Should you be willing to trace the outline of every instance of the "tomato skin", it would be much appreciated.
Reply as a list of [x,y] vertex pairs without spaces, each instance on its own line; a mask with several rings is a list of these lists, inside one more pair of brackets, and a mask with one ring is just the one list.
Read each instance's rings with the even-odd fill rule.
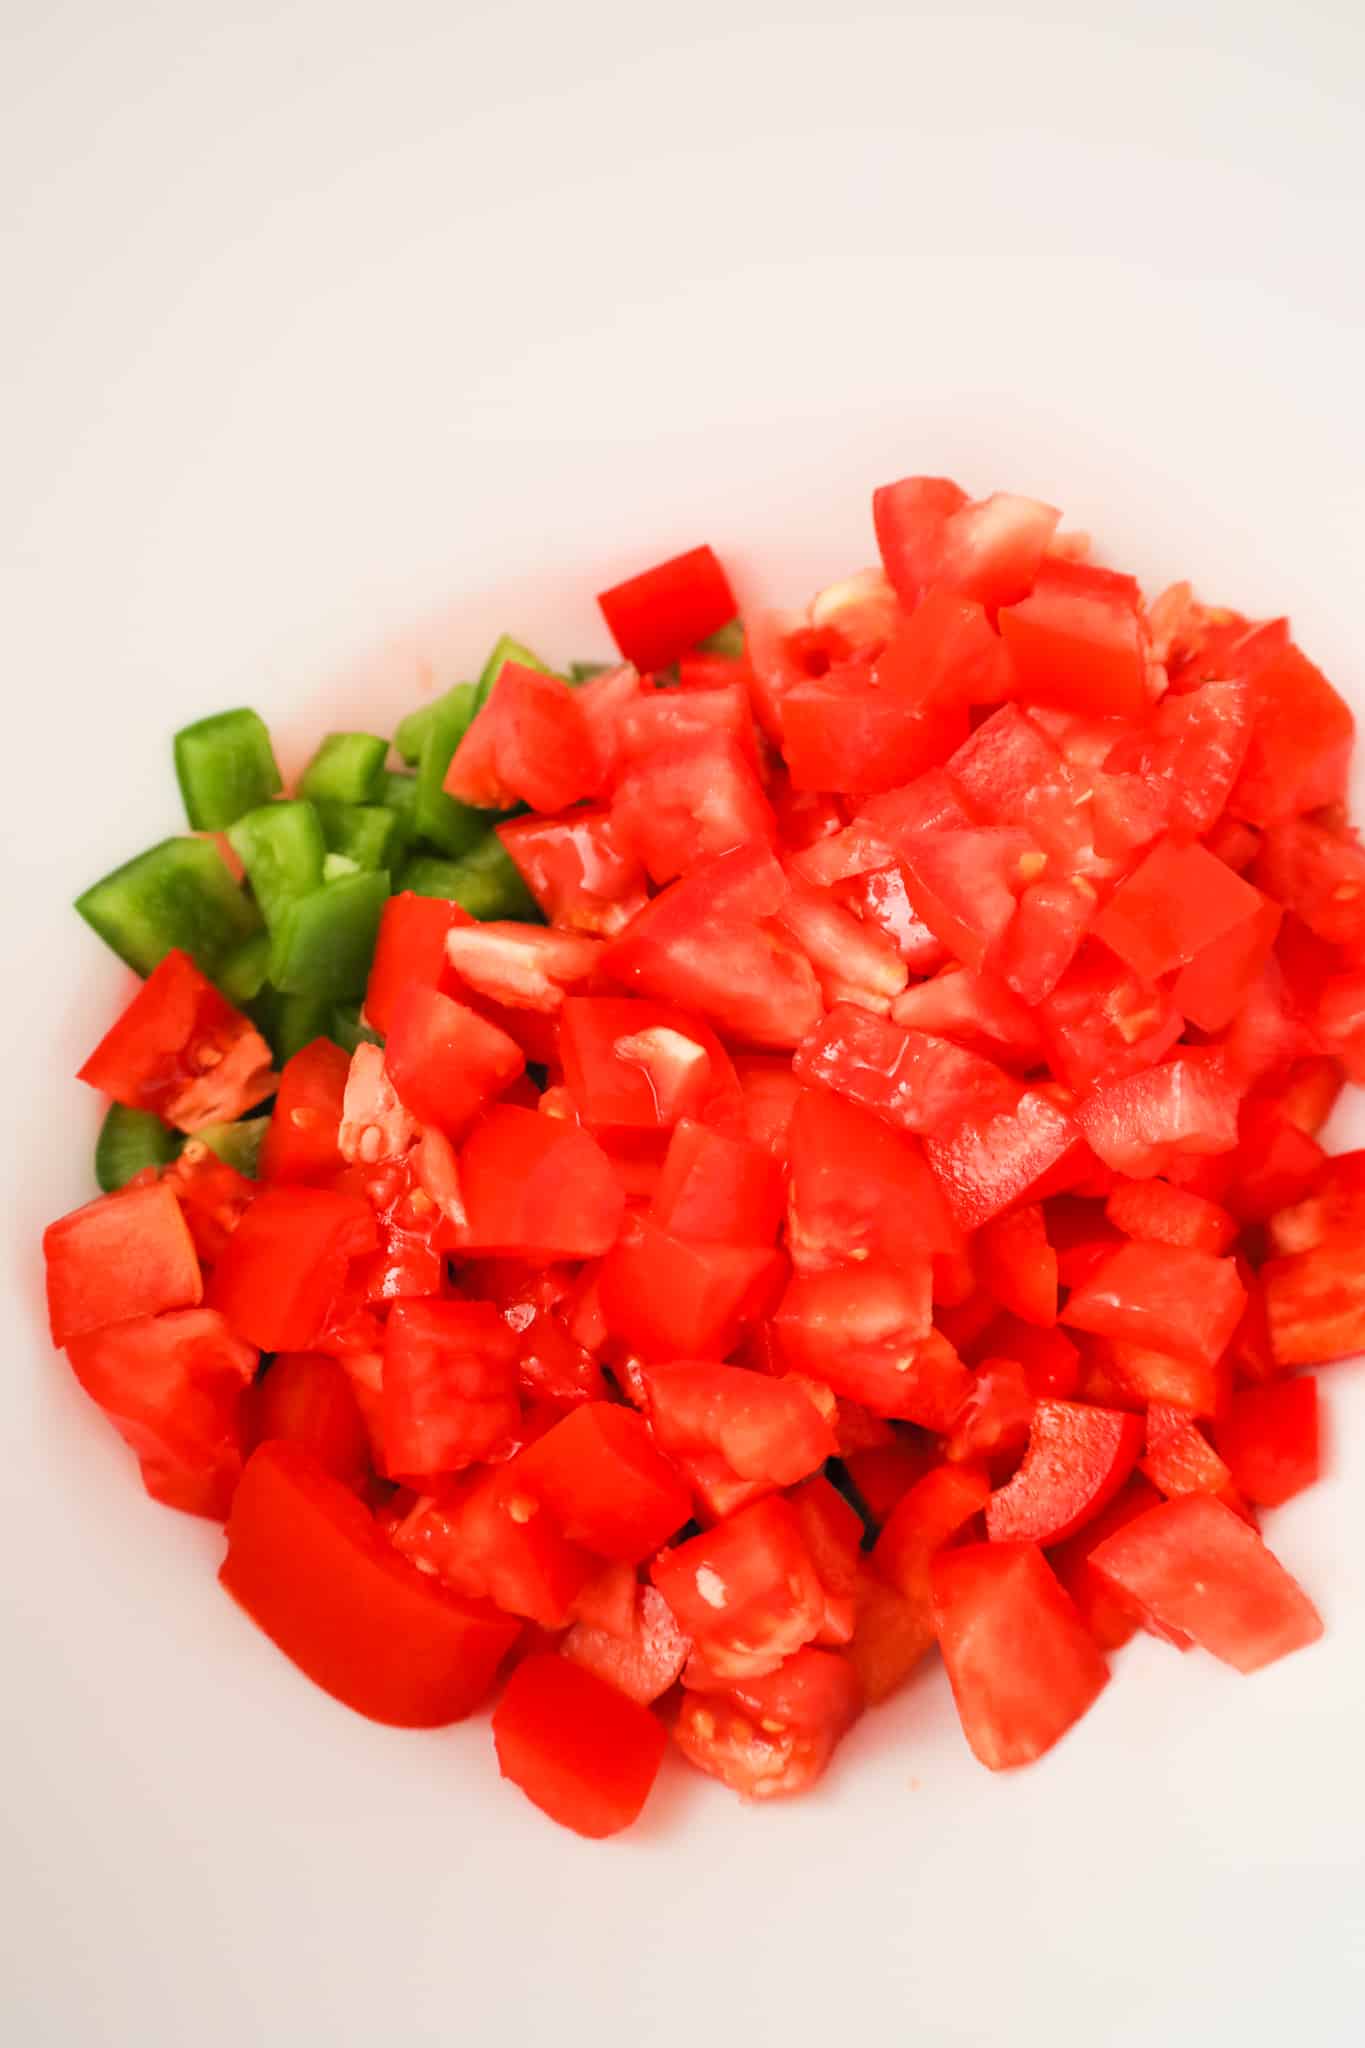
[[653,1559],[651,1578],[712,1672],[722,1679],[759,1677],[777,1669],[784,1659],[816,1636],[824,1618],[825,1591],[802,1539],[796,1510],[785,1500],[769,1496],[744,1507],[714,1528]]
[[291,1442],[310,1453],[324,1470],[347,1485],[358,1488],[370,1471],[370,1439],[351,1381],[336,1359],[321,1353],[289,1352],[278,1354],[251,1387],[248,1398],[248,1439],[252,1449],[267,1441]]
[[[1095,935],[1141,977],[1153,983],[1175,968],[1187,967],[1232,930],[1256,917],[1265,903],[1259,892],[1197,843],[1183,845],[1169,837],[1158,842],[1137,869],[1121,885],[1095,920]],[[1207,1028],[1215,1028],[1227,1018],[1221,1015]],[[1273,917],[1270,942],[1279,920]],[[1261,961],[1271,950],[1267,941]]]
[[1244,1519],[1252,1519],[1225,1463],[1196,1423],[1178,1407],[1152,1402],[1147,1409],[1146,1446],[1140,1470],[1168,1498],[1197,1493],[1215,1497]]
[[787,1487],[819,1469],[838,1449],[833,1428],[800,1385],[733,1366],[681,1362],[645,1367],[644,1378],[656,1438],[665,1451],[718,1453],[739,1477]]
[[598,1283],[601,1308],[612,1334],[647,1361],[675,1358],[725,1358],[733,1351],[744,1329],[767,1311],[780,1288],[787,1266],[781,1254],[772,1249],[699,1243],[675,1238],[646,1219],[632,1236],[622,1235],[603,1261]]
[[1109,1255],[1084,1284],[1073,1290],[1060,1317],[1068,1326],[1153,1346],[1199,1365],[1216,1365],[1237,1324],[1247,1300],[1233,1261],[1190,1249],[1128,1242]]
[[1088,1143],[1101,1160],[1118,1172],[1137,1177],[1167,1173],[1183,1154],[1203,1156],[1234,1151],[1237,1139],[1240,1092],[1220,1058],[1193,1048],[1168,1062],[1102,1083],[1078,1107],[1078,1121]]
[[1071,1113],[1038,1089],[1016,1089],[1012,1102],[965,1117],[956,1128],[926,1138],[926,1153],[952,1217],[963,1231],[979,1227],[1033,1191],[1044,1192],[1046,1179],[1073,1151],[1079,1134]]
[[1320,1472],[1317,1379],[1301,1376],[1236,1392],[1215,1425],[1215,1446],[1228,1467],[1233,1485],[1242,1496],[1260,1506],[1277,1506],[1317,1481]]
[[335,1171],[340,1164],[339,1137],[349,1065],[346,1053],[329,1039],[316,1039],[296,1053],[282,1068],[273,1114],[263,1139],[258,1172],[263,1183],[286,1184],[315,1181]]
[[1128,1477],[1142,1448],[1144,1432],[1140,1417],[1085,1404],[1043,1400],[1037,1404],[1023,1462],[1008,1484],[993,1494],[986,1508],[987,1533],[992,1541],[1031,1541],[1045,1546],[1065,1540],[1106,1506]]
[[692,1501],[673,1463],[662,1453],[646,1420],[632,1411],[607,1401],[577,1406],[519,1456],[520,1483],[535,1497],[544,1501],[569,1540],[606,1557],[633,1564],[652,1554],[688,1519]]
[[1240,1672],[1249,1673],[1320,1638],[1322,1622],[1311,1602],[1247,1523],[1220,1502],[1206,1495],[1192,1494],[1154,1507],[1098,1546],[1091,1554],[1092,1567],[1136,1602],[1162,1629],[1179,1631]]
[[386,1470],[390,1476],[425,1480],[436,1474],[458,1471],[487,1457],[514,1437],[520,1418],[517,1344],[496,1308],[488,1302],[396,1300],[386,1319],[381,1417]]
[[[557,818],[527,817],[498,823],[494,830],[548,921],[558,928],[611,937],[623,929],[647,901],[646,875],[639,859],[623,845],[610,811],[603,809],[574,809]],[[373,1013],[367,996],[367,1013]]]
[[371,1027],[383,1037],[390,1035],[396,1003],[410,982],[434,989],[441,985],[446,969],[446,939],[451,930],[474,924],[472,918],[458,903],[402,891],[388,900],[383,908],[365,998],[364,1013]]
[[153,1498],[183,1511],[216,1519],[225,1518],[246,1457],[246,1394],[258,1361],[255,1349],[238,1341],[215,1312],[200,1307],[135,1318],[69,1340],[67,1356],[84,1391],[97,1402],[138,1457],[145,1489]]
[[505,1089],[523,1073],[526,1059],[520,1047],[506,1033],[440,991],[412,983],[404,989],[394,1006],[385,1057],[386,1068],[400,1099],[419,1123],[433,1125],[451,1139],[459,1139],[484,1103]]
[[269,1047],[247,1018],[233,1008],[183,951],[173,949],[165,955],[79,1071],[78,1077],[129,1107],[158,1114],[166,1122],[191,1133],[216,1122],[235,1120],[271,1094],[276,1086]]
[[48,1314],[52,1340],[58,1348],[109,1325],[197,1305],[203,1297],[203,1283],[193,1241],[172,1187],[163,1183],[129,1187],[86,1204],[48,1226],[43,1236]]
[[228,1523],[228,1553],[218,1575],[223,1586],[306,1675],[344,1704],[372,1719],[397,1726],[438,1726],[461,1718],[486,1698],[500,1663],[518,1637],[519,1625],[486,1605],[461,1599],[396,1555],[359,1499],[297,1445],[272,1441],[253,1452],[237,1490]]
[[701,546],[664,562],[599,594],[597,601],[622,656],[642,673],[658,673],[737,616],[737,607],[724,570],[709,546]]
[[991,1499],[990,1480],[982,1468],[965,1464],[947,1464],[935,1466],[910,1487],[891,1512],[870,1555],[872,1569],[920,1614],[926,1647],[933,1641],[930,1568],[935,1556],[966,1529]]
[[634,1590],[630,1631],[625,1637],[580,1620],[569,1629],[561,1646],[561,1654],[587,1669],[642,1706],[650,1705],[677,1683],[691,1650],[690,1640],[682,1634],[663,1596],[651,1585]]
[[379,1233],[369,1204],[352,1196],[314,1188],[269,1188],[258,1196],[231,1236],[213,1272],[209,1290],[209,1306],[219,1309],[236,1335],[268,1352],[314,1349],[341,1294],[350,1260],[376,1248]]

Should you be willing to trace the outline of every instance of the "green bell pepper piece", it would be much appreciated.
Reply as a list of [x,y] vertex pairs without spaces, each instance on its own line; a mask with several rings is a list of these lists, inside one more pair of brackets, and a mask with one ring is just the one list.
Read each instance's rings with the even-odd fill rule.
[[489,831],[460,861],[444,860],[418,853],[411,856],[398,873],[396,888],[418,894],[456,901],[478,920],[511,919],[540,922],[540,913],[520,874],[493,831]]
[[383,1040],[362,1021],[361,1007],[354,1004],[337,1004],[333,1009],[329,1035],[348,1053],[353,1053],[360,1043],[380,1044]]
[[741,620],[736,618],[703,639],[698,644],[699,651],[737,660],[743,655],[745,646],[744,631]]
[[131,1108],[114,1101],[105,1115],[96,1142],[94,1158],[95,1177],[102,1193],[114,1193],[147,1166],[160,1168],[174,1161],[184,1141],[181,1134],[171,1129],[154,1113]]
[[216,1157],[247,1177],[256,1178],[261,1147],[271,1119],[268,1114],[204,1127],[195,1134]]
[[147,976],[171,948],[184,949],[206,975],[213,976],[225,958],[261,926],[257,908],[233,878],[216,846],[206,840],[178,836],[161,842],[96,882],[76,900],[75,909],[111,948],[140,975]]
[[485,663],[476,686],[475,713],[485,704],[504,664],[510,661],[527,668],[546,673],[554,673],[550,666],[523,644],[505,633],[499,639]]
[[218,987],[228,1000],[239,1008],[259,994],[268,977],[270,950],[270,936],[262,929],[238,945],[221,963],[215,977]]
[[323,801],[316,806],[329,856],[343,856],[359,869],[392,868],[404,847],[398,814],[384,805]]
[[352,872],[292,899],[283,907],[272,929],[271,982],[284,995],[305,995],[332,1003],[363,996],[383,908],[390,892],[390,874],[384,870]]
[[361,732],[329,733],[322,741],[300,778],[297,792],[301,797],[319,803],[367,804],[376,800],[388,751],[388,740]]
[[464,685],[437,702],[424,737],[416,777],[412,817],[415,836],[455,859],[475,844],[487,828],[487,813],[449,797],[442,785],[453,756],[474,714],[474,686]]
[[248,811],[266,802],[283,787],[267,727],[256,712],[245,707],[212,715],[186,726],[174,735],[173,745],[175,769],[190,825],[198,830],[223,830]]
[[247,813],[229,829],[228,837],[243,866],[271,933],[289,904],[321,886],[326,847],[318,815],[311,803],[298,799],[264,805]]

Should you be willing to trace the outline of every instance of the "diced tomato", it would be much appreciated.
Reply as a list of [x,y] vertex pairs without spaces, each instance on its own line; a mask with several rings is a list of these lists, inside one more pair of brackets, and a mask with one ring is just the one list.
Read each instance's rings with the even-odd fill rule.
[[1091,1554],[1092,1567],[1136,1602],[1162,1629],[1179,1631],[1239,1671],[1250,1672],[1318,1639],[1323,1625],[1311,1602],[1247,1523],[1209,1495],[1193,1494],[1154,1507],[1100,1544]]
[[1046,859],[1031,834],[1017,827],[991,827],[925,833],[902,851],[902,866],[909,900],[920,917],[952,955],[968,967],[980,972],[1000,948],[1016,911],[1019,893],[1045,869]]
[[781,914],[781,924],[811,960],[827,1003],[850,1002],[885,1013],[906,985],[909,971],[896,944],[874,926],[866,925],[828,891],[816,889],[792,875],[789,894]]
[[1246,1507],[1232,1481],[1228,1467],[1196,1423],[1179,1408],[1153,1402],[1148,1408],[1145,1451],[1140,1468],[1148,1479],[1169,1497],[1202,1492],[1218,1498],[1239,1514],[1246,1515]]
[[436,1726],[464,1717],[490,1692],[498,1666],[515,1642],[520,1626],[490,1607],[459,1598],[397,1556],[355,1494],[297,1445],[272,1441],[253,1453],[234,1498],[228,1526],[228,1553],[220,1572],[221,1583],[274,1642],[318,1685],[358,1712],[391,1725]]
[[163,1183],[131,1187],[95,1200],[50,1224],[43,1236],[47,1302],[52,1341],[58,1348],[110,1325],[199,1304],[204,1288],[195,1248],[180,1205],[170,1185]]
[[450,1138],[459,1138],[482,1106],[520,1076],[526,1063],[522,1050],[506,1033],[438,990],[411,983],[399,997],[393,1011],[385,1056],[387,1071],[401,1100],[420,1124],[431,1124]]
[[1028,1543],[986,1543],[942,1551],[930,1567],[936,1630],[966,1738],[979,1759],[991,1769],[1010,1768],[1033,1760],[1047,1751],[1090,1707],[1109,1679],[1106,1662],[1080,1615],[1036,1546]]
[[872,1258],[846,1267],[794,1276],[773,1318],[782,1349],[792,1369],[830,1386],[837,1393],[862,1402],[881,1415],[913,1421],[933,1430],[947,1429],[969,1387],[969,1376],[949,1343],[931,1327],[928,1267],[898,1269]]
[[228,1239],[259,1191],[257,1183],[215,1156],[202,1141],[191,1138],[163,1175],[164,1182],[175,1190],[202,1266],[211,1266],[220,1258]]
[[785,1500],[770,1496],[743,1508],[715,1527],[658,1556],[651,1567],[652,1579],[711,1670],[724,1679],[746,1679],[775,1671],[787,1657],[815,1637],[824,1618],[825,1591],[802,1539],[796,1510]]
[[626,1408],[603,1401],[577,1407],[519,1456],[520,1483],[547,1506],[569,1539],[602,1556],[635,1563],[657,1550],[689,1518],[689,1494],[672,1462],[663,1455],[646,1420]]
[[634,761],[624,772],[612,801],[612,820],[617,839],[640,858],[655,884],[663,884],[689,872],[701,861],[739,845],[776,840],[776,824],[748,754],[732,735],[712,730],[670,742]]
[[599,594],[598,603],[622,656],[644,674],[660,671],[735,618],[738,609],[724,571],[710,546],[701,546],[665,561]]
[[691,1651],[690,1639],[683,1635],[665,1599],[652,1585],[635,1589],[631,1629],[624,1636],[580,1620],[569,1629],[561,1645],[562,1654],[585,1668],[640,1705],[648,1705],[668,1691],[678,1679]]
[[1365,1348],[1365,1273],[1357,1247],[1328,1242],[1304,1251],[1269,1260],[1260,1270],[1273,1355],[1281,1368],[1314,1365],[1354,1355]]
[[213,1310],[199,1308],[144,1315],[68,1339],[67,1355],[82,1388],[103,1410],[138,1457],[144,1486],[153,1498],[184,1511],[221,1520],[227,1514],[247,1452],[246,1392],[258,1363],[256,1349],[239,1341]]
[[1048,1240],[1041,1205],[1032,1202],[997,1217],[984,1225],[977,1241],[978,1267],[982,1278],[1001,1305],[1025,1322],[1046,1328],[1057,1321],[1057,1257]]
[[958,1411],[943,1449],[951,1462],[986,1462],[994,1468],[1016,1464],[1025,1450],[1037,1400],[1022,1364],[1013,1358],[985,1356],[974,1370],[972,1386]]
[[794,1263],[803,1270],[815,1270],[879,1253],[896,1266],[912,1267],[928,1252],[952,1252],[962,1242],[916,1140],[898,1133],[868,1111],[822,1088],[802,1089],[792,1116],[787,1204],[788,1244]]
[[583,1547],[569,1540],[553,1516],[522,1480],[523,1451],[505,1464],[484,1468],[445,1485],[437,1496],[420,1499],[393,1533],[393,1544],[402,1555],[464,1596],[491,1599],[497,1608],[555,1631],[569,1625],[577,1598],[596,1572],[598,1560]]
[[516,1784],[549,1818],[592,1840],[618,1833],[637,1819],[657,1775],[667,1741],[663,1726],[650,1711],[579,1663],[554,1655],[538,1654],[518,1663],[493,1714],[493,1733],[501,1774]]
[[1047,1545],[1063,1541],[1104,1508],[1127,1479],[1143,1446],[1144,1432],[1140,1417],[1105,1408],[1063,1401],[1041,1400],[1036,1406],[1024,1461],[1007,1484],[992,1495],[986,1509],[987,1532],[993,1541],[1029,1541]]
[[1254,871],[1256,882],[1327,944],[1357,950],[1365,943],[1365,852],[1354,835],[1333,828],[1318,819],[1299,817],[1272,826],[1263,836]]
[[539,812],[554,813],[597,792],[601,770],[585,714],[573,692],[561,678],[507,660],[499,672],[491,692],[455,752],[443,784],[447,793],[466,803],[505,809],[521,800]]
[[369,1204],[353,1196],[311,1187],[267,1188],[251,1206],[228,1241],[210,1282],[209,1305],[219,1310],[236,1335],[266,1351],[314,1349],[341,1297],[350,1261],[376,1248],[379,1233]]
[[295,1444],[312,1455],[322,1469],[351,1486],[358,1486],[370,1471],[369,1436],[351,1380],[337,1360],[322,1353],[284,1352],[275,1357],[250,1389],[248,1400],[248,1439],[252,1447],[271,1440]]
[[992,1315],[979,1338],[979,1356],[1014,1359],[1022,1366],[1031,1391],[1038,1397],[1049,1396],[1067,1400],[1075,1393],[1078,1382],[1079,1354],[1076,1346],[1060,1328],[1043,1329],[1025,1324],[1012,1314]]
[[350,1063],[345,1052],[330,1039],[316,1039],[296,1053],[281,1071],[275,1106],[261,1146],[259,1176],[265,1183],[298,1183],[322,1179],[335,1172],[340,1162],[339,1134]]
[[1133,1241],[1113,1252],[1083,1285],[1072,1291],[1060,1319],[1072,1327],[1145,1344],[1200,1364],[1216,1364],[1237,1325],[1247,1299],[1233,1261],[1189,1248],[1154,1245]]
[[[687,1761],[748,1799],[763,1800],[794,1795],[808,1789],[824,1772],[842,1731],[828,1725],[811,1728],[790,1725],[770,1715],[758,1720],[730,1695],[720,1700],[692,1692],[684,1697],[672,1733]],[[858,1679],[849,1666],[844,1666],[850,1695],[862,1696]],[[797,1654],[825,1657],[831,1653],[811,1650]]]
[[855,1626],[847,1654],[861,1684],[868,1705],[877,1705],[895,1693],[906,1681],[935,1643],[932,1619],[921,1606],[906,1600],[866,1569],[858,1577]]
[[646,1367],[644,1377],[655,1434],[664,1450],[691,1453],[710,1450],[719,1454],[739,1477],[787,1487],[818,1469],[836,1450],[835,1432],[797,1380],[773,1378],[733,1366],[698,1363],[675,1363]]
[[1110,1222],[1128,1237],[1191,1248],[1221,1256],[1229,1251],[1237,1234],[1237,1222],[1227,1211],[1202,1196],[1159,1179],[1122,1181],[1107,1198],[1106,1214]]
[[517,1342],[495,1307],[487,1302],[399,1300],[390,1311],[385,1328],[382,1423],[386,1469],[390,1476],[421,1479],[462,1469],[485,1458],[512,1439],[520,1418]]
[[1114,1650],[1129,1641],[1143,1621],[1141,1608],[1091,1564],[1091,1554],[1105,1540],[1160,1503],[1161,1496],[1140,1473],[1134,1472],[1111,1502],[1072,1536],[1049,1552],[1049,1562],[1101,1650]]
[[740,1058],[735,1069],[740,1091],[740,1116],[743,1128],[752,1141],[762,1146],[781,1165],[787,1165],[790,1148],[790,1129],[797,1101],[803,1091],[799,1080],[784,1058],[749,1054]]
[[166,1122],[191,1133],[211,1124],[236,1120],[276,1090],[270,1048],[244,1015],[233,1008],[183,951],[173,949],[165,955],[80,1070],[78,1077],[126,1106],[156,1114]]
[[365,996],[364,1013],[371,1027],[383,1037],[388,1037],[399,997],[411,983],[434,990],[441,985],[447,965],[446,940],[451,930],[473,925],[473,918],[455,901],[400,892],[384,904]]
[[1184,1020],[1167,992],[1141,980],[1097,940],[1087,940],[1039,1008],[1038,1020],[1051,1066],[1060,1079],[1074,1089],[1139,1072],[1164,1057],[1181,1034]]
[[1001,492],[975,503],[947,479],[913,477],[877,489],[872,502],[879,549],[889,578],[904,603],[913,608],[932,590],[947,590],[977,599],[992,609],[1022,599],[1032,587],[1060,514],[1041,502]]
[[1145,640],[1134,579],[1079,563],[1044,558],[1029,596],[1001,611],[999,625],[1015,670],[1015,693],[1021,702],[1050,704],[1093,715],[1141,716],[1147,707]]
[[1013,1103],[966,1116],[956,1128],[926,1138],[926,1153],[954,1219],[963,1230],[978,1227],[1032,1192],[1044,1192],[1044,1180],[1075,1148],[1078,1132],[1072,1114],[1039,1089],[1017,1091]]
[[1212,681],[1183,695],[1170,695],[1157,706],[1147,728],[1118,740],[1103,763],[1109,775],[1134,775],[1158,801],[1163,824],[1194,837],[1207,833],[1219,818],[1244,763],[1251,734],[1251,700],[1247,685],[1237,681]]
[[926,1648],[933,1641],[930,1568],[935,1555],[966,1530],[990,1500],[990,1481],[984,1470],[960,1463],[935,1466],[901,1497],[883,1527],[872,1552],[873,1571],[919,1614]]
[[1158,843],[1095,919],[1095,934],[1140,976],[1153,983],[1172,970],[1198,960],[1212,944],[1257,915],[1265,902],[1256,890],[1198,844],[1181,844],[1169,837]]
[[[623,845],[609,810],[574,809],[557,818],[525,817],[499,823],[494,829],[544,915],[558,928],[610,937],[621,931],[647,900],[646,876],[638,857]],[[373,1015],[371,998],[367,996],[367,1014]]]
[[725,1358],[733,1351],[744,1329],[769,1310],[784,1276],[785,1262],[776,1250],[682,1240],[646,1220],[634,1234],[620,1237],[601,1265],[598,1281],[601,1308],[611,1333],[645,1359]]
[[498,1102],[480,1116],[459,1154],[459,1177],[467,1219],[460,1241],[469,1249],[535,1260],[596,1257],[607,1251],[616,1239],[625,1207],[625,1194],[605,1154],[589,1133],[554,1118]]
[[1102,1370],[1116,1405],[1143,1408],[1155,1402],[1168,1405],[1194,1416],[1211,1419],[1225,1408],[1230,1388],[1230,1370],[1226,1360],[1195,1362],[1140,1343],[1096,1337],[1086,1348],[1092,1376]]
[[629,998],[569,997],[562,1010],[559,1045],[566,1083],[585,1124],[597,1130],[655,1130],[674,1125],[681,1116],[705,1117],[718,1099],[735,1093],[734,1068],[711,1027],[668,1005]]
[[1195,1051],[1159,1065],[1103,1083],[1078,1107],[1077,1115],[1086,1140],[1098,1157],[1117,1171],[1134,1177],[1169,1172],[1173,1161],[1184,1154],[1207,1155],[1232,1151],[1236,1144],[1239,1093],[1219,1058]]
[[805,1083],[821,1084],[911,1134],[930,1134],[960,1123],[963,1118],[1012,1104],[1020,1091],[997,1065],[947,1040],[912,1031],[846,1003],[833,1009],[798,1047],[792,1066]]
[[887,1442],[855,1448],[841,1447],[841,1454],[846,1471],[858,1498],[873,1523],[879,1526],[884,1523],[897,1503],[934,1463],[934,1455],[926,1446],[926,1440],[899,1433]]
[[946,594],[932,597],[896,626],[892,638],[869,669],[860,664],[832,668],[824,676],[799,682],[782,701],[783,749],[795,786],[867,795],[897,788],[948,757],[966,736],[968,701],[989,701],[1008,690],[1008,675],[1004,652],[977,605]]
[[909,987],[892,1003],[893,1020],[910,1030],[945,1038],[1004,1066],[1021,1072],[1042,1063],[1043,1048],[1036,1020],[1030,1008],[993,976],[976,974],[955,964]]
[[1215,1425],[1215,1443],[1238,1493],[1256,1504],[1275,1507],[1315,1482],[1319,1475],[1319,1442],[1317,1380],[1303,1376],[1237,1391]]
[[451,928],[446,940],[446,957],[460,982],[484,998],[514,1009],[554,1012],[561,1008],[566,992],[582,985],[592,976],[600,947],[599,940],[584,934],[563,932],[512,922],[491,922]]
[[1229,800],[1231,812],[1255,825],[1268,826],[1343,800],[1355,723],[1349,708],[1322,673],[1292,644],[1273,651],[1248,671],[1253,726],[1243,766]]
[[782,1174],[769,1152],[747,1138],[730,1136],[684,1117],[674,1127],[650,1213],[659,1228],[681,1238],[745,1245],[772,1246],[777,1236],[783,1205]]

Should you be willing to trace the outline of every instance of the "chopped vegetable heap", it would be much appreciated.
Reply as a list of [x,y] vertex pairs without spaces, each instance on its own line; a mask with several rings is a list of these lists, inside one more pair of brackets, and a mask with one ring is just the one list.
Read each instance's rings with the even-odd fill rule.
[[809,1787],[864,1708],[889,1698],[937,1644],[971,1749],[992,1770],[1038,1758],[1098,1700],[1114,1653],[1139,1629],[1249,1672],[1318,1638],[1317,1610],[1261,1537],[1260,1518],[1318,1476],[1318,1366],[1365,1348],[1365,1152],[1329,1158],[1318,1137],[1345,1078],[1365,1079],[1365,856],[1345,818],[1352,714],[1279,620],[1255,623],[1174,586],[1149,605],[1040,502],[912,477],[874,494],[879,566],[821,592],[802,616],[746,616],[710,548],[697,548],[601,595],[620,661],[555,671],[515,641],[401,722],[394,737],[330,732],[290,792],[258,715],[231,710],[187,726],[173,748],[191,834],[166,839],[88,889],[76,908],[144,982],[80,1071],[110,1102],[95,1154],[101,1195],[45,1234],[51,1336],[138,1457],[149,1494],[228,1525],[222,1584],[304,1673],[359,1713],[406,1727],[449,1723],[489,1701],[500,1770],[556,1821],[604,1837],[640,1814],[667,1748],[756,1800]]

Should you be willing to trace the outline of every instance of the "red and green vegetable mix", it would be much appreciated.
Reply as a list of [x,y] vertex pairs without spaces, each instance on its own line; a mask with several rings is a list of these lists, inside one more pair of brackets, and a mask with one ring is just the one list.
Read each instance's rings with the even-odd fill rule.
[[992,1769],[1039,1757],[1098,1699],[1114,1652],[1138,1629],[1250,1672],[1320,1635],[1314,1604],[1261,1538],[1260,1517],[1318,1476],[1317,1366],[1365,1348],[1365,1153],[1328,1157],[1317,1137],[1345,1078],[1365,1079],[1365,857],[1345,817],[1351,712],[1279,620],[1255,623],[1173,586],[1151,604],[1035,501],[913,477],[874,494],[881,567],[821,592],[802,616],[737,615],[725,572],[702,547],[601,595],[621,661],[557,673],[512,640],[395,734],[329,733],[288,795],[260,718],[232,710],[178,733],[174,753],[192,835],[168,839],[90,888],[77,908],[145,981],[81,1071],[111,1102],[96,1152],[101,1196],[45,1233],[52,1338],[135,1452],[152,1496],[228,1524],[222,1584],[308,1676],[362,1714],[407,1727],[449,1723],[491,1699],[499,1767],[555,1820],[597,1837],[637,1818],[668,1746],[749,1798],[800,1792],[822,1773],[842,1735],[939,1645],[970,1748]]

